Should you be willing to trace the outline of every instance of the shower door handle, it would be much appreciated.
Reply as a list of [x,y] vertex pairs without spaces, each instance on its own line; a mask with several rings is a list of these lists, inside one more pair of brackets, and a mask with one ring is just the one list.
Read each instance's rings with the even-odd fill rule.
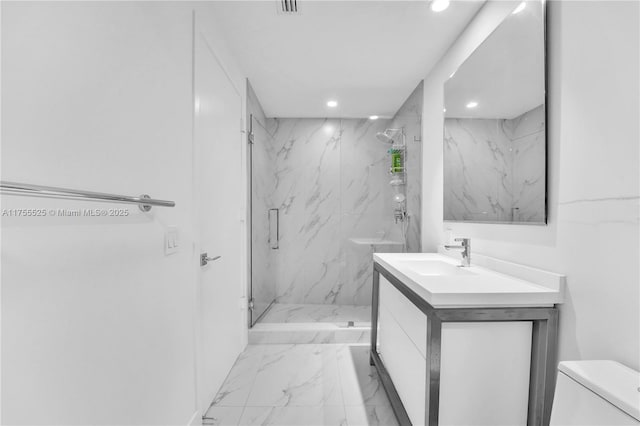
[[269,242],[270,248],[274,250],[279,249],[279,209],[273,208],[268,210],[269,234]]

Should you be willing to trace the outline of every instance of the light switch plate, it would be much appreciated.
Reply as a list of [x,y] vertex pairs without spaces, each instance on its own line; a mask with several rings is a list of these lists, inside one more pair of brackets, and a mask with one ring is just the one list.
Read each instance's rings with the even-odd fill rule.
[[178,228],[175,226],[168,226],[165,232],[164,246],[165,256],[173,254],[179,251],[180,246]]

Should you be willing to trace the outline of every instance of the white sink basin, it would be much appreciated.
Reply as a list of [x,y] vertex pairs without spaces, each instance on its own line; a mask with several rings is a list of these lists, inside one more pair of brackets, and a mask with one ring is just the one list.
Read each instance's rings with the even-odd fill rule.
[[400,260],[397,262],[419,275],[426,276],[437,276],[460,275],[476,275],[467,269],[444,262],[433,260]]

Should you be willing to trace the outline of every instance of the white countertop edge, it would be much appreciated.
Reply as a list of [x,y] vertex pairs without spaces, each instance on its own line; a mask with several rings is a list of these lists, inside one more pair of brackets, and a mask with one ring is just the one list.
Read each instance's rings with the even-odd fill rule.
[[[421,285],[417,283],[410,277],[404,274],[398,269],[384,259],[385,253],[373,253],[374,262],[379,263],[406,285],[419,296],[425,300],[434,308],[495,308],[502,307],[506,308],[521,307],[550,307],[556,304],[563,303],[564,297],[564,289],[559,290],[509,274],[493,270],[477,264],[478,266],[497,273],[511,276],[519,280],[526,281],[530,284],[548,289],[548,291],[540,292],[494,293],[483,292],[473,293],[433,293]],[[430,253],[407,253],[407,255],[418,255]],[[455,259],[452,255],[447,257]],[[473,253],[472,255],[472,267],[473,265]],[[517,266],[523,265],[511,264]]]
[[[475,253],[472,250],[471,259],[471,264],[483,267],[487,269],[524,280],[559,292],[563,301],[566,284],[566,277],[565,275],[529,266],[515,263]],[[448,251],[442,246],[438,246],[438,253],[455,259],[461,257],[458,251]]]

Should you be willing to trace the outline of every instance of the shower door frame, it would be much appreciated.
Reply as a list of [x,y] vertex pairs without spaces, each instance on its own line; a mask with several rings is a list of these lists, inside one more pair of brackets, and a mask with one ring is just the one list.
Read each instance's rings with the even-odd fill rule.
[[254,142],[253,125],[253,114],[249,113],[247,136],[248,180],[247,178],[248,186],[248,245],[249,249],[248,258],[248,292],[247,309],[248,313],[247,317],[248,321],[248,328],[252,328],[253,324],[253,146]]
[[253,276],[254,272],[253,253],[254,249],[253,234],[254,230],[253,215],[254,206],[253,199],[253,172],[254,154],[253,150],[255,141],[254,130],[254,122],[255,118],[253,113],[249,113],[247,122],[248,124],[247,134],[248,156],[248,212],[248,245],[249,249],[248,258],[249,267],[248,280],[248,300],[247,307],[248,313],[247,317],[248,321],[248,329],[252,328],[258,321],[271,307],[275,303],[275,299],[270,302],[263,312],[260,313],[254,320],[255,310],[255,303],[253,295],[254,285]]

